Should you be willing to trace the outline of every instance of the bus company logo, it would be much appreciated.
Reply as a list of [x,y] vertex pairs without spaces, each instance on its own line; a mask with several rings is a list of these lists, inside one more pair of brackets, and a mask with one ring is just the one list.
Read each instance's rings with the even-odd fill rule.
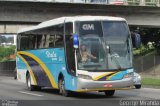
[[82,27],[83,30],[94,30],[94,24],[83,24]]
[[52,59],[53,60],[57,60],[57,54],[53,52],[55,51],[52,52],[46,51],[46,55],[47,57]]

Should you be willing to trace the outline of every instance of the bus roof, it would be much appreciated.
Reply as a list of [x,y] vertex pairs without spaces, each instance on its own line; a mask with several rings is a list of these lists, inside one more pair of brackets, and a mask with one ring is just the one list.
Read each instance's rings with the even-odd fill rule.
[[31,27],[27,28],[23,28],[18,31],[18,33],[22,33],[36,30],[48,27],[51,27],[52,26],[61,24],[65,22],[69,22],[82,21],[94,21],[99,20],[118,21],[127,21],[123,18],[119,17],[103,16],[72,16],[70,17],[62,17],[54,19],[47,21],[41,23],[36,26]]

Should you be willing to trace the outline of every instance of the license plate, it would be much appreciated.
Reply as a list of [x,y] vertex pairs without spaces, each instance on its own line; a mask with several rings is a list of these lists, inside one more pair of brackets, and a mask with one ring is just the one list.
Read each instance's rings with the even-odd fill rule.
[[112,87],[112,84],[104,84],[104,87]]

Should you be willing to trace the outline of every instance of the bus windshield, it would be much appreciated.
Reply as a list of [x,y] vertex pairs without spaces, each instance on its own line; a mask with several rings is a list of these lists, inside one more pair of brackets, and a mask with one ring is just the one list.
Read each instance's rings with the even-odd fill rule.
[[80,37],[79,40],[80,45],[79,50],[79,61],[78,65],[79,69],[88,70],[103,70],[107,68],[106,57],[106,53],[103,42],[103,38],[101,37],[97,37],[97,35],[85,35],[87,36]]
[[131,54],[132,56],[131,49],[131,40],[129,34],[129,30],[127,24],[124,22],[103,22],[102,25],[103,25],[103,29],[105,44],[107,46],[108,50],[108,68],[110,69],[114,69],[116,66],[122,69],[124,69],[132,67],[132,61]]
[[126,23],[126,22],[106,21],[93,21],[87,22],[89,21],[85,22],[79,22],[77,23],[79,35],[79,49],[77,54],[78,60],[77,65],[79,70],[96,71],[119,70],[122,69],[132,68],[132,58],[131,45],[131,41],[129,33],[129,29]]

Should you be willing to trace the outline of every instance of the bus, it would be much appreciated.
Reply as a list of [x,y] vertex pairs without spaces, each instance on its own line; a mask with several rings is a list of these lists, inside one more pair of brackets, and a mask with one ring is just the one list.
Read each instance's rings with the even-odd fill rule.
[[18,31],[17,38],[17,52],[16,63],[17,77],[18,81],[24,82],[29,90],[35,90],[43,88],[49,88],[58,89],[60,94],[64,96],[69,96],[73,92],[83,92],[96,91],[103,92],[107,96],[113,96],[116,90],[125,90],[130,89],[134,85],[133,80],[133,66],[132,41],[130,31],[127,23],[125,19],[120,17],[102,16],[73,16],[69,17],[62,17],[40,23],[39,25],[21,29]]

